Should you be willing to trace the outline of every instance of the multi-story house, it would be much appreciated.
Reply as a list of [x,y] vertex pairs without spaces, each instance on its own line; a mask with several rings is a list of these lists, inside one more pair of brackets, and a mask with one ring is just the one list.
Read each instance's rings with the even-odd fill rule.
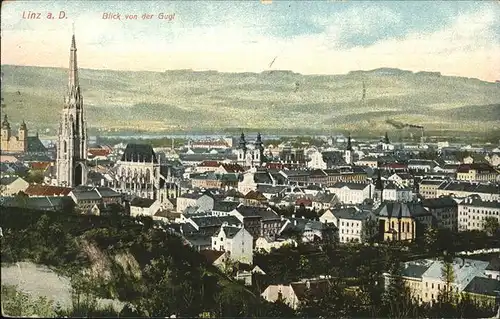
[[408,169],[412,170],[417,171],[431,172],[434,168],[435,167],[439,165],[434,161],[432,160],[414,159],[410,159],[408,162]]
[[403,187],[409,188],[413,187],[414,181],[414,179],[412,175],[408,173],[404,172],[398,172],[400,173],[395,173],[391,175],[387,178],[388,181],[392,181],[398,185],[398,186]]
[[177,198],[176,207],[178,213],[184,212],[185,209],[189,207],[197,207],[204,211],[208,211],[213,209],[214,205],[214,198],[206,193],[187,193],[182,195]]
[[352,182],[348,183],[344,182],[338,182],[328,189],[330,192],[335,194],[341,203],[348,204],[361,204],[364,200],[369,199],[373,199],[374,195],[375,187],[372,183],[358,183]]
[[339,182],[348,182],[346,183],[355,182],[362,182],[366,181],[368,176],[366,172],[362,171],[358,171],[334,169],[327,169],[325,170],[315,170],[310,173],[308,182],[311,183],[321,185],[326,187],[331,186]]
[[242,193],[242,194],[246,194],[251,191],[256,191],[260,185],[274,186],[281,185],[285,184],[284,180],[285,180],[284,176],[280,174],[275,175],[270,173],[267,169],[262,169],[254,167],[244,173],[242,180],[239,181],[238,186],[238,191]]
[[241,227],[230,226],[223,224],[218,232],[212,236],[211,240],[212,242],[212,249],[214,250],[227,252],[230,259],[236,261],[246,264],[253,264],[253,237],[245,228]]
[[432,214],[437,224],[436,226],[440,228],[446,228],[454,231],[458,231],[458,205],[457,201],[453,198],[449,196],[445,196],[445,197],[425,199],[422,201],[422,205]]
[[379,163],[379,159],[375,157],[369,156],[365,157],[364,157],[355,162],[356,165],[359,166],[364,166],[372,168],[377,168]]
[[[425,259],[405,263],[400,276],[409,288],[415,298],[420,302],[432,302],[436,301],[440,292],[446,288],[447,282],[443,279],[442,270],[444,266],[442,261]],[[485,275],[485,271],[490,262],[468,259],[456,258],[452,261],[453,275],[453,281],[449,284],[449,288],[455,293],[461,295],[469,294],[473,298],[478,297],[482,298],[492,294],[493,304],[495,299],[495,292],[500,286],[500,281],[490,278]],[[387,272],[384,275],[386,286],[389,282],[391,277]],[[482,282],[481,288],[478,290],[476,285]]]
[[458,204],[458,231],[475,230],[484,230],[484,222],[487,217],[496,218],[500,222],[500,200],[492,201],[484,201],[478,196],[469,196]]
[[322,210],[324,210],[332,208],[338,205],[339,201],[336,195],[332,193],[326,192],[320,192],[313,197],[312,202],[312,208],[317,211],[324,209]]
[[500,172],[488,164],[486,163],[473,163],[469,164],[461,164],[457,169],[457,180],[468,181],[498,182],[500,181]]
[[403,202],[407,202],[412,200],[413,198],[413,193],[411,189],[409,188],[403,187],[391,181],[384,186],[382,192],[382,196],[383,200]]
[[473,195],[478,195],[482,200],[491,201],[496,201],[500,200],[500,184],[490,183],[467,182],[463,181],[451,181],[449,182],[444,182],[440,185],[436,191],[436,197],[447,196],[451,195],[452,196],[461,198],[462,197],[467,197]]
[[0,196],[13,196],[17,194],[21,191],[23,191],[23,192],[29,187],[29,183],[22,178],[18,176],[2,176],[0,179]]
[[160,204],[158,200],[155,200],[146,198],[142,198],[136,197],[131,201],[130,206],[130,215],[134,217],[140,215],[153,217],[160,209]]
[[354,242],[362,243],[369,239],[372,235],[376,233],[377,222],[377,218],[372,212],[360,210],[356,208],[346,208],[333,211],[333,214],[337,223],[333,222],[338,229],[338,235],[341,243]]
[[193,188],[216,189],[222,189],[237,188],[239,180],[237,174],[223,174],[211,172],[207,172],[199,174],[190,176],[192,185]]
[[437,196],[437,191],[440,186],[444,183],[444,180],[423,179],[419,184],[419,195],[424,198],[436,198]]

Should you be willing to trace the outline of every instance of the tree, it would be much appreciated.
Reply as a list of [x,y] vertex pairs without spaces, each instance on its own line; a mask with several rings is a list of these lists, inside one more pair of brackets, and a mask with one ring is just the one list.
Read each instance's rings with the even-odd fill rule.
[[486,217],[483,223],[483,228],[486,233],[490,236],[492,236],[496,234],[500,231],[500,227],[499,223],[498,218],[497,218],[490,216],[488,217]]
[[443,263],[443,265],[441,271],[442,278],[445,283],[445,287],[443,289],[442,293],[442,297],[444,302],[449,303],[453,302],[453,296],[454,296],[452,284],[454,283],[455,279],[455,275],[451,258],[444,258]]
[[390,268],[388,279],[389,281],[383,297],[383,302],[388,316],[392,318],[405,318],[416,317],[415,312],[416,308],[411,292],[405,283],[401,276],[403,268],[399,258],[396,258]]

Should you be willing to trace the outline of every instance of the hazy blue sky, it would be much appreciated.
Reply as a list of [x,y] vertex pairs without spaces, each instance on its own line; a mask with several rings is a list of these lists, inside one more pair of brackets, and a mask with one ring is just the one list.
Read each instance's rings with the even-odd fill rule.
[[[137,70],[193,69],[200,70],[211,69],[230,72],[252,71],[259,72],[269,69],[287,69],[306,74],[345,73],[351,70],[395,67],[412,70],[440,71],[445,74],[475,77],[492,81],[500,78],[500,1],[368,1],[275,1],[266,5],[255,1],[140,1],[10,1],[2,4],[2,64],[54,66],[66,66],[73,22],[75,26],[80,67]],[[103,19],[103,13],[120,13],[120,20]],[[41,14],[41,19],[22,19],[29,11]],[[138,15],[138,20],[126,20],[126,14]],[[171,21],[157,18],[160,13],[172,17]],[[154,14],[149,21],[141,18],[144,13]],[[67,19],[58,19],[59,11],[65,11]],[[48,12],[53,12],[57,18],[51,20],[46,18]],[[273,65],[268,67],[275,56],[278,56]]]

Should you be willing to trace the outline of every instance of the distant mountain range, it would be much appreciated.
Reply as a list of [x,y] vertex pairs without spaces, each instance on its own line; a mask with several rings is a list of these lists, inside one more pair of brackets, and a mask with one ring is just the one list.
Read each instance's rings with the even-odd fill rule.
[[[311,130],[329,132],[337,130],[368,131],[380,131],[397,128],[393,123],[402,123],[408,127],[422,126],[426,129],[462,131],[487,131],[500,125],[500,84],[469,78],[444,76],[436,72],[414,72],[390,68],[382,68],[370,71],[353,71],[344,75],[302,75],[291,71],[273,70],[257,73],[222,73],[215,71],[176,70],[161,72],[141,72],[80,69],[80,82],[84,98],[85,112],[89,127],[96,129],[163,131],[196,130],[200,131],[227,128],[248,128],[266,130]],[[67,86],[67,70],[60,68],[2,65],[2,113],[6,112],[15,124],[24,118],[30,128],[37,129],[57,126]]]

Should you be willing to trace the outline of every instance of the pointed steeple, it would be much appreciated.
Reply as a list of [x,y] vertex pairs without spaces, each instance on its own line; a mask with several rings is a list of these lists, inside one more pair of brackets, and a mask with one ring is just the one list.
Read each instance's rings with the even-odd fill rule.
[[390,141],[388,137],[388,133],[387,132],[385,133],[384,142],[386,144],[390,144]]
[[73,32],[70,51],[69,78],[69,89],[70,93],[75,87],[76,89],[79,85],[78,77],[77,56],[77,51],[76,44],[75,35]]
[[2,123],[2,128],[6,129],[10,129],[10,123],[9,125],[7,114],[5,114],[4,117],[4,119]]
[[263,145],[262,138],[260,132],[259,132],[256,139],[255,145],[257,149],[261,150],[263,149]]
[[245,150],[246,150],[246,142],[244,133],[242,132],[240,137],[239,144],[239,148]]
[[349,132],[347,143],[346,150],[347,150],[351,151],[352,149],[351,139],[351,135]]
[[23,120],[20,127],[20,130],[27,130],[27,127],[25,121]]

